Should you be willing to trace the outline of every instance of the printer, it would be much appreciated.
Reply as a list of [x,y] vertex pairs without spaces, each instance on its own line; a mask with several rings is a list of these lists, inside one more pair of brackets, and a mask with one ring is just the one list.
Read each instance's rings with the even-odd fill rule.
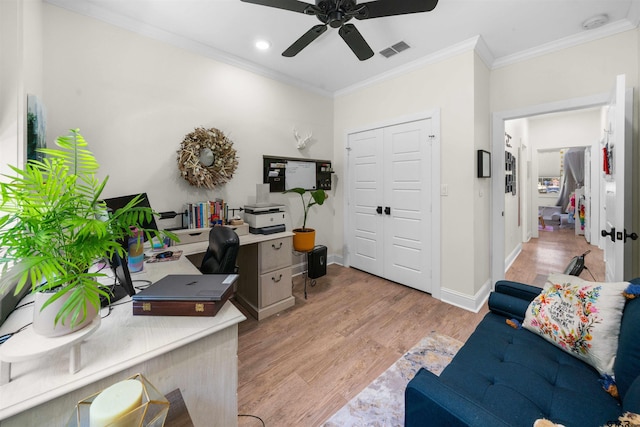
[[245,222],[247,222],[249,226],[249,232],[253,234],[270,234],[284,231],[286,230],[285,221],[285,205],[263,204],[257,204],[255,205],[245,205],[244,210]]

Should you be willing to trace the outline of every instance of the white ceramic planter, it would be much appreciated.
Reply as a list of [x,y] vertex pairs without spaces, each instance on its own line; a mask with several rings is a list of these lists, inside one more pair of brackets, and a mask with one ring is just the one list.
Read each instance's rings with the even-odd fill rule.
[[35,295],[34,306],[33,329],[37,334],[48,337],[55,337],[65,335],[83,328],[89,324],[98,315],[98,311],[90,304],[88,305],[86,319],[72,328],[70,326],[71,323],[70,316],[55,323],[55,317],[64,303],[69,297],[69,293],[60,298],[42,310],[44,304],[54,293],[37,292]]

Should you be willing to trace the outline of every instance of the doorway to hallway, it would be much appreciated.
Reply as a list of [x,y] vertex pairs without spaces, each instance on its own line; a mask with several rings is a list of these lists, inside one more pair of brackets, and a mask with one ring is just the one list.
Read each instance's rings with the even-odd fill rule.
[[567,228],[560,228],[552,231],[540,231],[539,238],[523,243],[522,250],[505,274],[506,279],[542,287],[548,275],[554,273],[562,273],[574,256],[579,256],[588,250],[592,250],[585,258],[586,269],[580,274],[581,278],[591,281],[604,281],[605,273],[605,267],[603,251],[595,246],[591,245],[585,240],[584,236],[576,235],[573,229]]
[[[606,195],[611,194],[618,197],[608,197],[605,205],[615,207],[606,211],[617,215],[606,230],[612,241],[618,240],[620,243],[613,248],[605,246],[604,250],[607,269],[607,281],[620,280],[629,275],[626,269],[631,270],[633,266],[630,261],[632,249],[630,244],[625,245],[626,239],[617,237],[626,235],[626,230],[632,230],[629,200],[630,200],[630,186],[623,183],[631,181],[627,178],[631,171],[624,163],[625,159],[631,159],[627,152],[630,148],[630,127],[626,124],[631,122],[632,106],[632,89],[625,89],[625,75],[619,75],[616,79],[612,92],[578,98],[492,114],[492,144],[494,155],[492,159],[492,169],[497,172],[492,182],[491,230],[492,234],[491,246],[493,255],[491,262],[491,278],[495,281],[505,277],[506,254],[505,249],[505,204],[503,196],[505,192],[505,175],[502,157],[494,154],[505,153],[505,121],[542,114],[606,106],[609,112],[617,113],[607,116],[605,130],[610,133],[611,124],[615,122],[617,131],[614,135],[616,151],[615,176],[612,180],[614,184],[605,186]],[[609,143],[605,140],[605,149]],[[614,226],[620,231],[614,232]],[[610,259],[614,257],[615,263]],[[613,275],[608,273],[614,271]]]

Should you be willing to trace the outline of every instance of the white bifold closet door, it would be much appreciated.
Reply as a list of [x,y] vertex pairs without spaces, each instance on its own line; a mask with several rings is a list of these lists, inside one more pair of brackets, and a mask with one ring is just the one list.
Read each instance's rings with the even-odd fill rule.
[[348,137],[349,192],[348,209],[350,229],[348,239],[350,243],[349,258],[351,266],[402,284],[430,293],[432,287],[431,223],[432,188],[430,171],[432,144],[430,136],[432,132],[432,119],[425,119],[351,134]]

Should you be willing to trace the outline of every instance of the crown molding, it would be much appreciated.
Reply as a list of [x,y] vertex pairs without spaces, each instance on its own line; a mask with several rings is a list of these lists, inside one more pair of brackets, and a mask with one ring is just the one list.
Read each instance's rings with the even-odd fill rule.
[[147,24],[114,13],[90,3],[76,0],[44,0],[50,4],[101,21],[132,32],[209,58],[250,72],[330,98],[334,94],[320,88],[313,86],[284,74],[257,65],[251,62],[212,47],[205,44]]
[[[437,63],[465,52],[474,50],[482,39],[479,35],[469,39],[408,63],[398,67],[335,92],[333,96],[337,97],[342,96],[372,85],[394,78],[431,64]],[[483,40],[481,43],[486,46]]]
[[476,52],[488,69],[491,69],[495,60],[494,56],[490,49],[482,37],[483,36],[478,36],[477,42],[474,48]]
[[[621,20],[593,30],[585,31],[579,34],[567,37],[510,55],[504,56],[496,59],[493,63],[491,69],[496,69],[551,53],[557,52],[575,46],[607,37],[637,28],[640,12],[640,6],[637,6],[637,11],[629,14],[630,19]],[[638,1],[633,4],[638,5]]]
[[334,92],[328,91],[296,79],[290,76],[258,65],[202,43],[134,20],[114,13],[90,3],[76,0],[43,0],[49,4],[86,16],[171,45],[250,72],[327,97],[335,98],[410,72],[425,66],[436,63],[469,51],[473,50],[490,70],[493,70],[544,55],[634,29],[640,24],[640,0],[632,2],[627,18],[590,31],[584,31],[577,35],[567,37],[510,55],[495,58],[487,44],[480,35],[471,38],[416,60]]

